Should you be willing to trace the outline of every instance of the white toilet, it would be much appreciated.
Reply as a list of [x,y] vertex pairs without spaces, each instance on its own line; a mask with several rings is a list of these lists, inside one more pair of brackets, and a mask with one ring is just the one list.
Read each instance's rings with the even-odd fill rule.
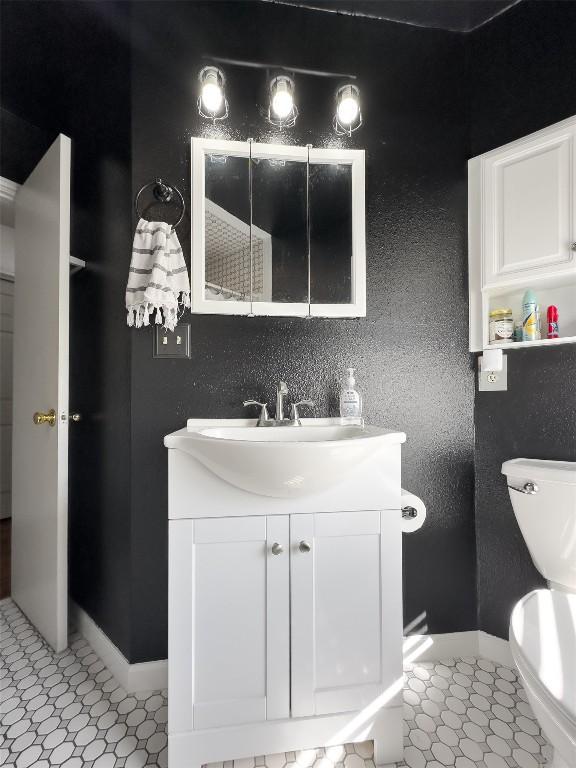
[[532,591],[519,601],[512,611],[509,635],[511,650],[531,706],[554,751],[549,768],[576,768],[576,462],[547,461],[528,459],[515,459],[503,463],[502,471],[506,476],[514,512],[535,566],[548,581],[549,588]]

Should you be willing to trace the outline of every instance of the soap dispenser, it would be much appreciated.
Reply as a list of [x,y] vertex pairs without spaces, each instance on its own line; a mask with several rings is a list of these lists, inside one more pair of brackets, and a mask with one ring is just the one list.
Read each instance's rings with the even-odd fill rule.
[[340,416],[345,419],[361,419],[362,415],[362,396],[356,388],[356,381],[354,376],[355,368],[347,368],[347,374],[343,379],[340,397]]

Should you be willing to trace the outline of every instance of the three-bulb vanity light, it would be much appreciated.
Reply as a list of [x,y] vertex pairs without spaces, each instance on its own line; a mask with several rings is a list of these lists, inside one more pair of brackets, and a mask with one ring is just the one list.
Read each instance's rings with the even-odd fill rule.
[[[198,99],[198,111],[201,116],[214,122],[228,118],[228,102],[225,95],[225,75],[217,66],[205,66],[199,74],[200,92]],[[277,74],[270,80],[268,92],[269,103],[267,117],[271,124],[282,129],[293,126],[297,120],[298,110],[295,99],[295,86],[293,78],[285,74]],[[333,125],[335,132],[339,135],[350,135],[362,125],[359,88],[355,84],[348,83],[339,87],[336,92]]]

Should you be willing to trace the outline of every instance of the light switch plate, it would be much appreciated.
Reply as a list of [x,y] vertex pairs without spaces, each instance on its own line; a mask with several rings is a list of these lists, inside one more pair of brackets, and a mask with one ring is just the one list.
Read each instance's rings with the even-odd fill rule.
[[190,324],[178,324],[173,331],[166,330],[163,326],[159,325],[155,326],[153,337],[154,339],[153,358],[191,358],[190,331]]
[[479,391],[507,391],[507,356],[503,354],[502,361],[502,370],[498,371],[485,371],[481,370],[481,358],[478,359],[478,373]]

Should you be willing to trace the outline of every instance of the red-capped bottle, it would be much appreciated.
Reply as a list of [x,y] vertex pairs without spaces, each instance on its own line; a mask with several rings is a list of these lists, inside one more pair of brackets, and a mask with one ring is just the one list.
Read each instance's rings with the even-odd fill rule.
[[550,305],[547,310],[547,323],[548,327],[547,336],[548,339],[559,338],[558,313],[558,309],[555,305]]

